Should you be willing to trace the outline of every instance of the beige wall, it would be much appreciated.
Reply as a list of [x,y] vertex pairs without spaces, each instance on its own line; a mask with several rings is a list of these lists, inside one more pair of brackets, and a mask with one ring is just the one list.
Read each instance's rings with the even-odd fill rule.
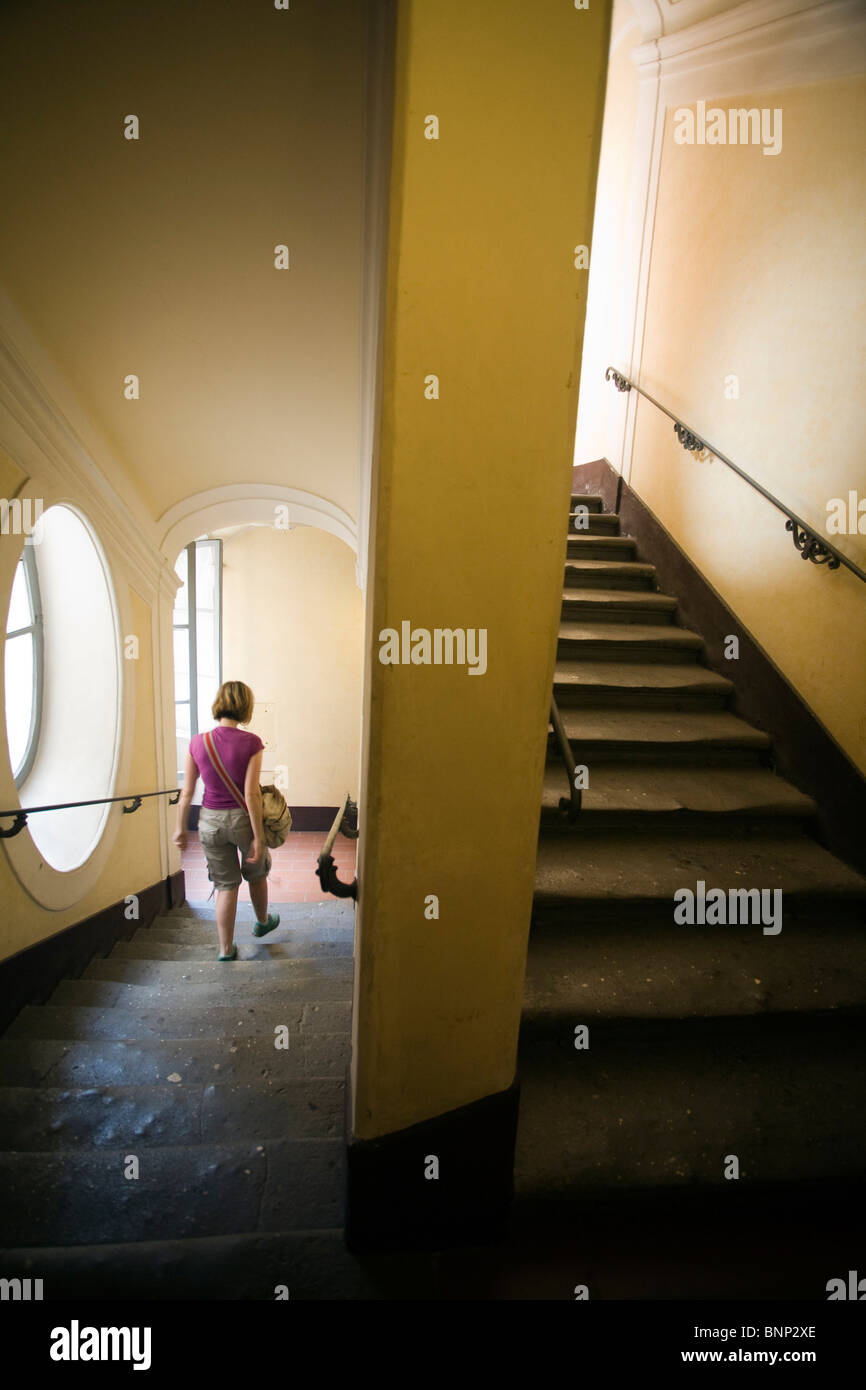
[[[607,4],[581,12],[556,0],[503,0],[487,22],[463,0],[414,0],[399,7],[382,414],[368,628],[359,876],[359,946],[355,1009],[353,1127],[358,1138],[375,1137],[505,1089],[513,1080],[532,896],[544,754],[565,549],[585,282],[573,266],[573,246],[590,238],[609,23]],[[463,666],[382,665],[378,634],[405,621],[417,628],[484,628],[488,634],[487,674],[473,678]],[[439,118],[439,141],[424,138],[425,116]],[[425,398],[425,377],[439,377],[439,400]],[[424,916],[427,895],[439,898],[439,919]]]
[[[783,148],[775,157],[754,146],[703,147],[674,144],[671,111],[666,126],[653,245],[641,379],[646,388],[826,535],[827,501],[855,489],[866,497],[863,331],[866,290],[863,231],[866,203],[862,172],[866,155],[866,80],[852,77],[775,92],[746,93],[719,101],[719,106],[783,109]],[[680,449],[665,418],[643,401],[639,407],[630,481],[859,767],[866,771],[866,717],[862,695],[866,661],[866,586],[844,571],[829,573],[798,558],[782,517],[719,462],[701,462]],[[830,536],[837,546],[866,568],[866,537]],[[726,399],[725,379],[733,373],[739,380],[739,399]]]
[[346,791],[358,796],[363,647],[363,596],[355,581],[355,554],[340,540],[313,527],[297,527],[287,532],[259,526],[224,541],[223,594],[223,667],[225,679],[242,679],[255,690],[257,709],[250,727],[264,739],[263,771],[271,774],[278,764],[288,767],[287,800],[294,805],[338,805]]

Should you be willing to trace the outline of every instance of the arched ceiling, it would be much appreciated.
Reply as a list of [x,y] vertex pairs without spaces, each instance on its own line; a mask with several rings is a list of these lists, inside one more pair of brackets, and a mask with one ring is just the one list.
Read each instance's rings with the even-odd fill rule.
[[[284,9],[229,0],[154,0],[128,5],[112,0],[3,0],[0,129],[4,206],[0,227],[0,274],[14,304],[112,449],[155,519],[184,495],[245,480],[300,488],[356,512],[365,0],[334,0]],[[274,269],[274,246],[283,242],[290,248],[290,270]],[[124,116],[140,119],[140,140],[124,139]],[[128,373],[140,378],[140,400],[123,397]]]

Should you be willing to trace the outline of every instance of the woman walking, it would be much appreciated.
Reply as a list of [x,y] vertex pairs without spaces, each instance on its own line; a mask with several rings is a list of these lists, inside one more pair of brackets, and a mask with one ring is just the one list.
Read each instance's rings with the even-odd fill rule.
[[240,681],[223,682],[212,707],[213,718],[218,721],[214,730],[193,736],[186,757],[184,780],[179,802],[174,843],[183,851],[188,845],[188,814],[199,775],[203,779],[205,790],[199,818],[199,836],[207,860],[209,878],[216,890],[216,914],[220,962],[237,959],[237,945],[233,942],[238,892],[242,876],[247,882],[256,917],[253,933],[257,938],[277,928],[279,916],[268,912],[268,875],[272,862],[264,837],[260,780],[263,743],[258,736],[239,727],[251,721],[254,705],[253,691]]

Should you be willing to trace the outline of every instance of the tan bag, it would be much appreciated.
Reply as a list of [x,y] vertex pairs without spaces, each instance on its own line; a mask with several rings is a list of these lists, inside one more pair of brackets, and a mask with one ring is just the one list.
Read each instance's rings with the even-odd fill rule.
[[289,808],[281,791],[271,784],[263,784],[261,788],[263,808],[263,827],[268,847],[273,848],[282,845],[286,839],[291,827],[292,820]]

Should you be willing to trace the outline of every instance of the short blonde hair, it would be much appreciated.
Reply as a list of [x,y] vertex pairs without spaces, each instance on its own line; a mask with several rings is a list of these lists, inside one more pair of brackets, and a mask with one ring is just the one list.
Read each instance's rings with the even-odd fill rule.
[[248,723],[252,717],[254,706],[254,696],[250,687],[239,681],[228,681],[221,685],[212,706],[212,716],[216,719],[228,718],[242,724]]

